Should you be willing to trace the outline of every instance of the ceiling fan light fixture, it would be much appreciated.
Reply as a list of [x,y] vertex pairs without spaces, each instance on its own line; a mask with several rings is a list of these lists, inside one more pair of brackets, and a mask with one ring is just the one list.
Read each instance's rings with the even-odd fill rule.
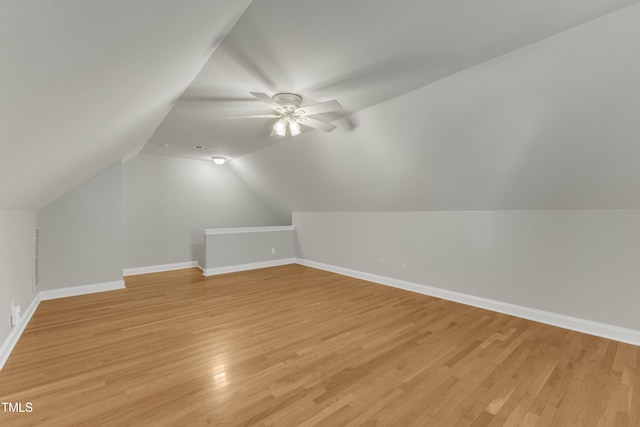
[[215,157],[211,157],[212,161],[217,165],[223,165],[227,160],[227,158],[220,156],[213,156]]
[[307,117],[335,111],[342,110],[343,108],[338,101],[334,100],[308,105],[303,108],[301,107],[303,99],[300,95],[291,93],[278,93],[270,97],[266,94],[257,92],[250,92],[250,94],[270,107],[275,113],[269,114],[230,116],[225,116],[232,119],[241,118],[277,118],[278,120],[274,123],[271,135],[286,136],[288,127],[291,136],[298,136],[301,132],[300,124],[302,123],[309,128],[321,130],[325,132],[330,132],[334,130],[336,126],[320,118]]
[[277,135],[282,136],[286,136],[287,122],[285,118],[281,118],[273,125],[273,130]]
[[301,129],[299,124],[295,121],[290,121],[289,124],[290,131],[292,136],[296,136],[300,134],[301,133]]

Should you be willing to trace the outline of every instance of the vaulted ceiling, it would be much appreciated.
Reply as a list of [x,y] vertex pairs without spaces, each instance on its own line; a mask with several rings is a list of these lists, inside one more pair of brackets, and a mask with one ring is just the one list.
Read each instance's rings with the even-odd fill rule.
[[185,90],[249,4],[250,0],[135,0],[54,0],[2,0],[0,4],[0,210],[38,209],[108,165],[141,149],[170,110],[173,102]]
[[239,158],[230,163],[240,176],[277,208],[287,211],[357,211],[616,209],[639,209],[640,202],[640,56],[633,54],[640,42],[640,5],[634,5],[445,78],[401,96],[353,114],[348,120],[358,125],[353,129],[337,130],[330,134],[313,131]]
[[[640,66],[635,50],[640,41],[640,7],[632,0],[453,1],[443,2],[418,0],[298,1],[180,1],[159,0],[78,2],[67,0],[45,2],[11,0],[0,3],[0,209],[37,209],[114,161],[139,152],[194,158],[222,155],[232,158],[229,166],[279,210],[556,209],[640,207],[640,187],[637,113],[640,109],[640,93],[636,79]],[[272,120],[226,120],[225,115],[269,113],[268,107],[251,97],[248,91],[300,93],[308,104],[337,98],[345,108],[340,114],[324,116],[339,127],[331,134],[310,130],[295,138],[269,137]],[[195,151],[193,145],[211,146],[211,152]]]
[[[446,1],[404,0],[312,1],[269,0],[253,2],[226,37],[159,127],[144,151],[149,153],[204,158],[213,154],[235,158],[280,142],[284,138],[269,135],[274,120],[228,120],[227,115],[272,113],[269,107],[252,97],[250,90],[272,95],[279,92],[298,92],[304,99],[303,105],[336,99],[345,107],[341,115],[352,114],[593,19],[633,2],[628,0],[536,1],[484,1],[454,0]],[[212,152],[201,152],[193,149],[194,144],[212,147]],[[343,130],[350,131],[356,124],[346,120],[340,123]]]

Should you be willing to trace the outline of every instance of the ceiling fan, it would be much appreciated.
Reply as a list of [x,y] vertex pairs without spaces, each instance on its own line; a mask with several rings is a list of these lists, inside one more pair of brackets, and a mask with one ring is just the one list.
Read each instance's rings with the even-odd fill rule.
[[226,116],[226,118],[276,118],[279,120],[274,124],[272,135],[285,136],[288,128],[291,135],[294,136],[301,134],[301,125],[327,132],[334,130],[336,126],[316,118],[308,117],[313,115],[331,112],[342,109],[341,104],[335,100],[324,102],[302,107],[302,96],[291,93],[279,93],[271,97],[263,93],[254,92],[250,92],[251,95],[268,105],[277,113],[273,114],[253,115],[235,116]]

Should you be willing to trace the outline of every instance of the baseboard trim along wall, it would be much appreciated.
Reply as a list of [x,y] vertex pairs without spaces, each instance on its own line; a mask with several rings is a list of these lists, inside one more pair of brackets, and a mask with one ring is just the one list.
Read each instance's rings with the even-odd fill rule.
[[117,281],[100,283],[49,290],[40,291],[39,296],[42,301],[48,300],[68,297],[88,294],[121,289],[125,288],[124,280],[119,280]]
[[203,230],[205,235],[236,234],[247,233],[265,232],[288,231],[295,231],[295,226],[291,225],[292,226],[266,226],[252,227],[230,228],[207,229]]
[[37,294],[22,315],[18,325],[14,326],[9,335],[5,340],[0,347],[0,371],[8,359],[23,332],[37,308],[41,300],[40,298],[40,294]]
[[123,276],[129,276],[133,275],[153,273],[169,271],[189,268],[198,267],[198,261],[187,261],[185,262],[174,263],[168,264],[158,265],[141,267],[129,268],[123,270]]
[[460,303],[510,315],[592,335],[640,346],[640,331],[610,325],[545,311],[475,296],[379,275],[364,272],[304,259],[296,258],[294,262],[298,264],[368,281]]
[[286,258],[280,259],[251,263],[220,267],[211,268],[207,268],[203,269],[203,276],[209,276],[237,272],[250,270],[271,267],[297,263],[296,262],[296,258]]
[[43,301],[74,296],[89,294],[125,288],[124,280],[100,283],[50,290],[40,291],[34,298],[23,314],[18,325],[13,328],[5,341],[0,347],[0,370],[2,369],[27,325],[35,312],[40,302]]

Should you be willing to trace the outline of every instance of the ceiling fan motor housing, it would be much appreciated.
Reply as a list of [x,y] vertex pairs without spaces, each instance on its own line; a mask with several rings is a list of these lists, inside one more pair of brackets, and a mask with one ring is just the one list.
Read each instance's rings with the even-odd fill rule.
[[279,104],[288,112],[293,112],[301,106],[302,102],[302,97],[296,94],[290,93],[277,93],[272,98],[275,102]]

